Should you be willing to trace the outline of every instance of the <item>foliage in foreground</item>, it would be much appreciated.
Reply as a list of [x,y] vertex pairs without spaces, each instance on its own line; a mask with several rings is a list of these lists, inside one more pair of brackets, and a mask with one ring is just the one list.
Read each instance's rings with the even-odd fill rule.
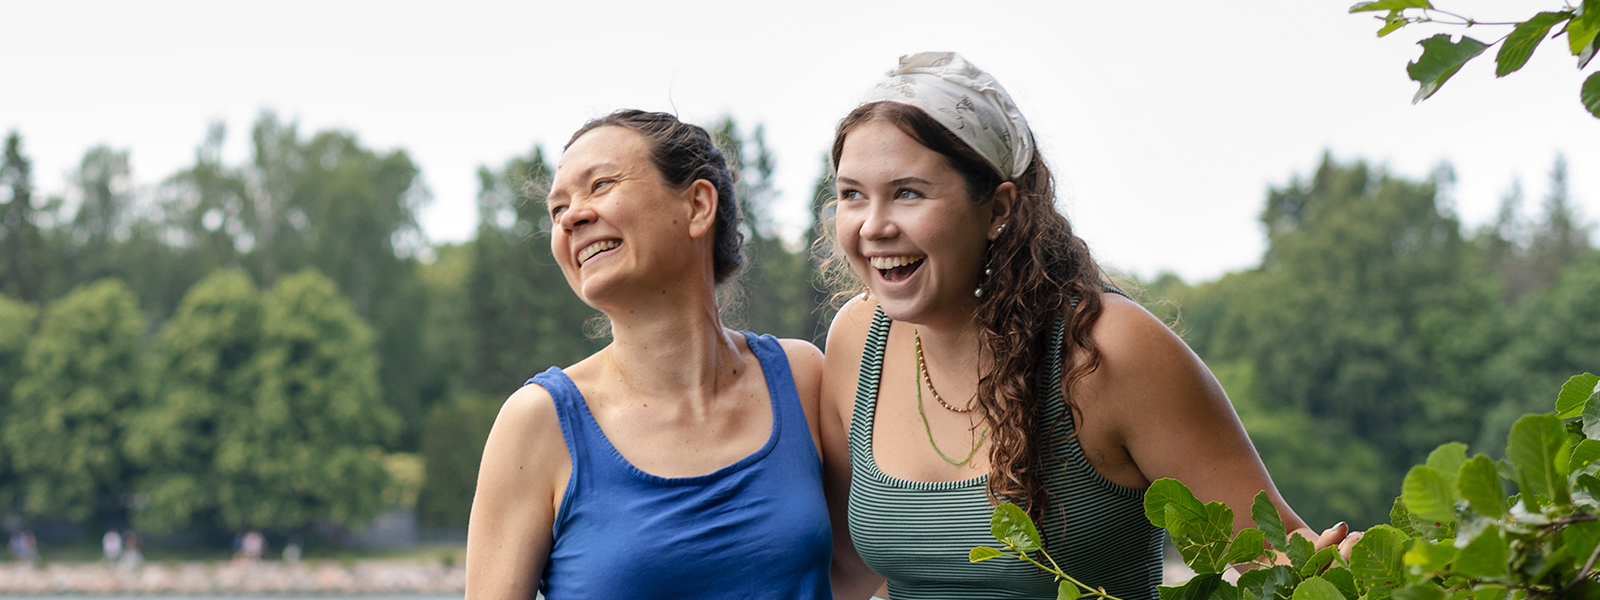
[[[1496,45],[1501,45],[1495,56],[1495,77],[1503,77],[1522,68],[1540,44],[1548,37],[1565,35],[1569,52],[1577,58],[1577,68],[1583,71],[1600,47],[1600,0],[1584,0],[1555,11],[1540,12],[1521,22],[1486,23],[1437,9],[1429,0],[1379,0],[1358,2],[1349,12],[1386,12],[1377,35],[1383,37],[1405,26],[1418,23],[1438,23],[1471,27],[1475,25],[1504,25],[1513,27],[1510,33],[1498,40],[1486,43],[1464,35],[1456,42],[1447,34],[1438,34],[1418,42],[1423,48],[1422,57],[1407,66],[1408,75],[1421,85],[1413,99],[1414,103],[1430,97],[1466,63]],[[1580,101],[1591,114],[1600,119],[1600,71],[1586,78],[1580,89]]]
[[[1221,502],[1201,503],[1184,484],[1172,479],[1156,480],[1145,493],[1145,512],[1152,525],[1165,528],[1195,577],[1180,586],[1160,587],[1161,599],[1274,600],[1512,600],[1539,598],[1600,598],[1594,568],[1600,553],[1600,377],[1587,373],[1572,377],[1561,389],[1554,413],[1524,415],[1511,427],[1504,460],[1497,462],[1482,454],[1468,457],[1465,443],[1445,443],[1409,471],[1391,513],[1391,524],[1373,527],[1355,544],[1348,562],[1332,547],[1316,550],[1308,538],[1288,534],[1278,513],[1263,491],[1256,496],[1250,512],[1256,526],[1232,534],[1233,510]],[[1005,548],[977,547],[968,554],[972,563],[1011,555],[1057,575],[1060,599],[1072,600],[1087,595],[1115,600],[1104,591],[1071,578],[1040,550],[1039,533],[1020,508],[1005,502],[994,511],[991,530]],[[1235,584],[1224,580],[1221,573],[1234,565],[1253,565]],[[1506,497],[1506,480],[1519,492]],[[1046,566],[1030,556],[1037,551],[1050,565]]]

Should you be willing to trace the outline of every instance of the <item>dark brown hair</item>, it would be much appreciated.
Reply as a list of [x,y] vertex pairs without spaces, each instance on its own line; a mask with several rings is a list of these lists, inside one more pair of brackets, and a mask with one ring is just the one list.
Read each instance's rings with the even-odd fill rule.
[[[1100,354],[1089,335],[1102,310],[1103,275],[1082,239],[1075,235],[1067,218],[1056,209],[1053,176],[1036,149],[1029,165],[1014,181],[1018,191],[1005,232],[989,245],[985,262],[991,273],[986,277],[974,317],[989,359],[978,384],[975,402],[992,428],[988,495],[1022,505],[1036,522],[1041,522],[1050,501],[1039,471],[1045,457],[1038,443],[1049,424],[1039,424],[1038,402],[1055,397],[1053,390],[1043,389],[1051,334],[1058,315],[1066,318],[1063,358],[1069,366],[1064,375],[1067,389],[1099,367]],[[839,123],[830,156],[836,171],[846,136],[856,127],[871,121],[889,122],[926,147],[945,157],[965,179],[973,202],[990,202],[997,187],[1006,180],[980,155],[919,108],[895,102],[874,102],[856,108]],[[833,253],[831,273],[850,273],[839,253]],[[1079,427],[1081,413],[1069,392],[1065,401]],[[1050,460],[1065,460],[1051,453]]]
[[741,250],[744,236],[739,227],[742,216],[734,190],[736,177],[730,170],[722,152],[702,127],[682,122],[669,113],[624,109],[587,122],[574,133],[563,149],[569,148],[580,137],[597,128],[609,126],[622,127],[641,134],[646,140],[652,163],[668,185],[681,190],[697,180],[707,180],[717,191],[718,203],[713,236],[713,272],[715,282],[721,284],[733,277],[746,263]]

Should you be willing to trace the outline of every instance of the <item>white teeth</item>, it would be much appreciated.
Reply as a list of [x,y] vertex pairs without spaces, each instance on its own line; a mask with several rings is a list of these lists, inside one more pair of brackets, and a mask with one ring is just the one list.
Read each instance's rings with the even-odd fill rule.
[[875,257],[871,257],[869,261],[872,268],[881,270],[895,268],[912,264],[922,260],[926,257],[918,254],[913,256]]
[[603,240],[592,244],[581,250],[578,255],[578,263],[581,265],[594,255],[600,252],[620,246],[620,241],[616,240]]

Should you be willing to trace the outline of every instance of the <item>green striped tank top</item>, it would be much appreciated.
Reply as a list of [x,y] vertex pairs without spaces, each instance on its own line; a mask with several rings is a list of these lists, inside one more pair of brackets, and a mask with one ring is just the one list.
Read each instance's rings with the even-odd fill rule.
[[[967,552],[976,545],[998,546],[989,529],[993,509],[985,493],[987,475],[961,481],[921,482],[897,479],[880,472],[872,451],[873,423],[884,354],[891,321],[880,309],[876,314],[865,343],[849,436],[852,478],[847,515],[850,535],[857,550],[868,566],[888,580],[890,600],[1021,599],[1056,598],[1056,585],[1049,575],[1017,559],[999,559],[970,564]],[[1091,468],[1074,434],[1075,424],[1061,394],[1063,325],[1058,317],[1047,358],[1051,362],[1042,388],[1050,401],[1040,402],[1042,433],[1055,454],[1046,452],[1041,475],[1052,499],[1040,528],[1060,568],[1074,577],[1124,600],[1155,599],[1162,574],[1162,531],[1150,524],[1143,513],[1143,491],[1114,484]],[[1051,456],[1066,457],[1065,464]]]

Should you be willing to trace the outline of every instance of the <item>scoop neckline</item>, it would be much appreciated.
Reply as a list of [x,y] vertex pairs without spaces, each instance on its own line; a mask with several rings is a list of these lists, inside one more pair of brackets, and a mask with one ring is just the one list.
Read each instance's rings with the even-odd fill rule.
[[739,471],[759,461],[775,448],[781,435],[780,405],[774,386],[772,371],[762,353],[757,350],[753,333],[741,330],[748,347],[756,358],[768,393],[772,424],[766,443],[755,451],[731,463],[704,474],[679,477],[668,477],[647,472],[631,462],[616,448],[589,409],[587,399],[572,379],[560,368],[555,369],[565,386],[569,386],[578,398],[577,405],[583,416],[584,425],[596,433],[606,452],[629,474],[648,482],[664,485],[695,485],[717,480]]

